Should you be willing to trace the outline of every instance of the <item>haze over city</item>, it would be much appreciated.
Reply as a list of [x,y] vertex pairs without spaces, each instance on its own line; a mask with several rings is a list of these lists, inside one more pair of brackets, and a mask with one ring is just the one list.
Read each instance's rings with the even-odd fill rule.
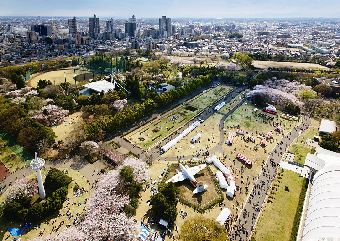
[[324,1],[314,0],[298,0],[300,1],[288,0],[283,1],[277,0],[241,0],[243,1],[219,0],[212,1],[204,0],[175,0],[171,1],[161,0],[146,0],[142,1],[136,0],[118,1],[102,0],[96,1],[84,0],[79,0],[71,1],[67,0],[51,1],[35,0],[31,1],[17,0],[12,1],[2,0],[1,3],[0,16],[91,16],[94,12],[101,17],[109,17],[126,18],[132,16],[133,14],[139,18],[155,18],[161,15],[171,16],[173,18],[302,18],[317,18],[321,17],[326,18],[338,18],[340,15],[340,2],[336,0],[328,0]]

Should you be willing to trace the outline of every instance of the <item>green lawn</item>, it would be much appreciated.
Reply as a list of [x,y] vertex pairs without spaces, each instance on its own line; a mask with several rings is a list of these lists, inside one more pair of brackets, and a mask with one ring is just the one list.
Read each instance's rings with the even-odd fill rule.
[[305,163],[305,159],[308,153],[310,153],[312,147],[308,147],[305,145],[297,144],[293,144],[289,149],[289,151],[294,153],[295,154],[294,161],[298,162],[299,163],[303,164]]
[[[252,240],[264,241],[281,241],[285,241],[290,240],[290,237],[296,212],[298,207],[300,193],[301,193],[304,178],[300,177],[297,173],[287,170],[285,170],[282,175],[282,180],[278,177],[274,180],[273,189],[270,195],[268,195],[273,197],[269,198],[267,203],[260,217],[256,226],[255,231],[253,235]],[[289,191],[285,191],[285,186],[288,186]]]
[[0,129],[0,139],[2,139],[12,151],[15,155],[19,157],[23,163],[25,163],[26,166],[29,166],[31,161],[34,157],[34,155],[27,150],[22,146],[17,144],[12,136],[7,133],[1,128]]
[[20,158],[16,155],[15,154],[10,147],[8,147],[6,143],[1,139],[0,140],[0,160],[5,166],[9,171],[10,173],[14,173],[16,171],[24,167],[25,167],[24,161],[23,163]]

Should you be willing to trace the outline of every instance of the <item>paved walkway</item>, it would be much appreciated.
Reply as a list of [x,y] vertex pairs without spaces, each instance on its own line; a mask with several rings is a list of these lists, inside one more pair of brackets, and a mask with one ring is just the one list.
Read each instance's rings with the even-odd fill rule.
[[275,178],[277,171],[278,165],[282,159],[283,156],[293,142],[299,135],[299,131],[303,131],[307,130],[311,123],[309,116],[302,115],[302,121],[300,125],[296,127],[289,133],[279,141],[277,145],[276,145],[268,158],[266,163],[262,166],[262,170],[257,179],[252,190],[249,195],[241,213],[236,221],[236,224],[232,227],[232,231],[230,233],[230,240],[250,240],[251,232],[255,226],[258,219],[261,213],[264,204],[272,184]]

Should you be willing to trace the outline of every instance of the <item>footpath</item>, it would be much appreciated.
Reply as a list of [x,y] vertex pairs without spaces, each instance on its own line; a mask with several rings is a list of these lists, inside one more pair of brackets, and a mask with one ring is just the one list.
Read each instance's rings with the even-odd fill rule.
[[252,232],[256,225],[257,221],[260,216],[268,195],[273,182],[277,173],[278,167],[281,160],[283,156],[295,139],[299,136],[299,132],[301,131],[301,133],[308,129],[311,123],[311,119],[307,115],[302,115],[302,120],[299,126],[296,127],[279,141],[272,151],[265,164],[263,164],[261,173],[259,174],[257,178],[254,182],[254,186],[248,197],[238,218],[229,235],[230,240],[250,240]]

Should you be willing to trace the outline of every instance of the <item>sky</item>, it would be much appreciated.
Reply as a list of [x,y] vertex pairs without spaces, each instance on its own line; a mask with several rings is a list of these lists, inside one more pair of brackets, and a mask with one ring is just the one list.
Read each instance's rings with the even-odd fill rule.
[[171,0],[79,0],[0,0],[0,16],[67,16],[86,17],[95,14],[99,17],[127,18],[133,15],[137,18],[158,18],[164,15],[171,18],[321,18],[340,18],[340,0]]

